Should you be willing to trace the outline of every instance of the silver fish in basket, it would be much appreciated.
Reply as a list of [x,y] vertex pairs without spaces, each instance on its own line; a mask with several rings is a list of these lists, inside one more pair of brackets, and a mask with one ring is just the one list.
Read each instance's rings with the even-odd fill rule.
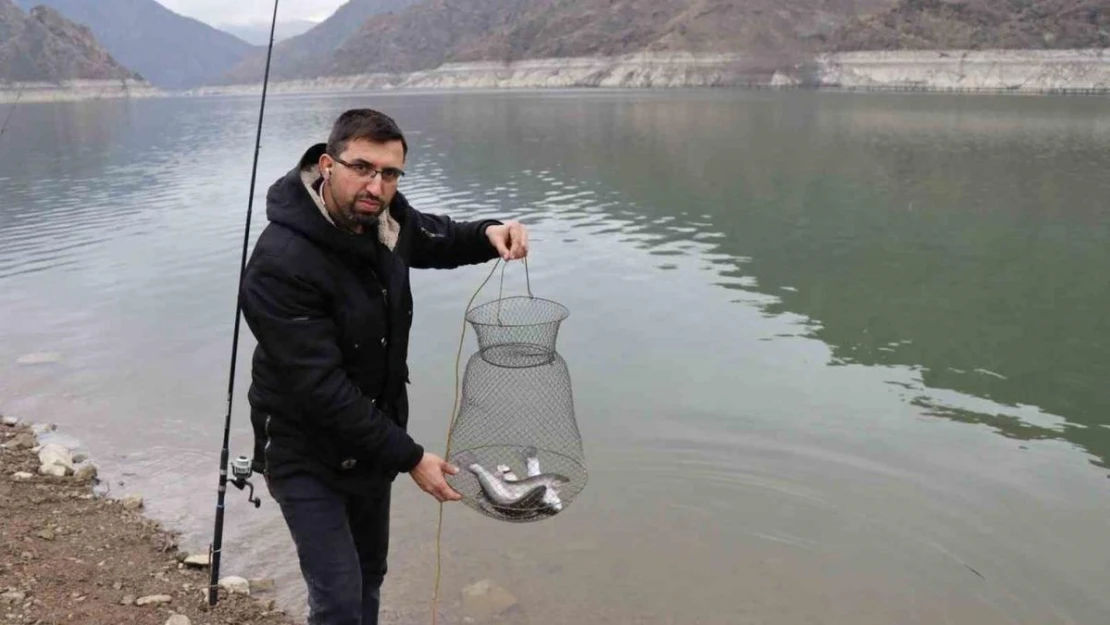
[[557,492],[558,488],[571,482],[566,476],[554,473],[540,473],[516,480],[508,480],[503,476],[490,471],[469,457],[465,463],[468,470],[475,474],[486,498],[496,510],[509,512],[516,511],[527,512],[547,508],[558,511],[563,507],[556,497],[556,506],[551,505],[551,497],[547,494]]

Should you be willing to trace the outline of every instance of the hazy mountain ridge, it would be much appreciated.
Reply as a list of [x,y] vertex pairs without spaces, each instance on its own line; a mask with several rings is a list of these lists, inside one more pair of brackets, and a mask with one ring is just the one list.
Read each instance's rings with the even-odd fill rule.
[[142,81],[142,76],[118,63],[98,42],[88,27],[72,22],[53,9],[43,6],[34,7],[28,15],[10,0],[0,0],[0,80],[7,82],[40,82],[59,83],[72,80],[125,80]]
[[[271,78],[279,80],[316,75],[340,46],[364,24],[374,17],[404,10],[414,4],[418,0],[349,0],[328,18],[304,33],[275,44],[270,68]],[[247,56],[211,84],[251,83],[261,81],[265,71],[266,50],[262,48]]]
[[37,5],[46,5],[56,10],[70,20],[88,27],[103,47],[121,64],[141,74],[154,85],[167,89],[187,88],[211,81],[225,72],[252,51],[255,47],[227,33],[194,19],[177,14],[153,0],[16,0],[25,10]]
[[385,71],[395,72],[430,69],[447,62],[508,61],[527,59],[605,56],[664,51],[711,53],[750,52],[757,55],[791,58],[817,51],[811,40],[815,35],[832,31],[852,19],[891,7],[895,0],[697,0],[690,2],[675,0],[425,0],[404,11],[370,19],[326,59],[319,58],[291,77],[308,78],[310,74],[343,75]]
[[[213,24],[218,29],[231,34],[253,45],[260,46],[266,46],[269,42],[271,27],[270,22],[260,22],[244,23],[246,24],[228,23]],[[275,28],[274,38],[277,43],[304,33],[316,26],[317,22],[293,19],[294,20],[279,20]]]

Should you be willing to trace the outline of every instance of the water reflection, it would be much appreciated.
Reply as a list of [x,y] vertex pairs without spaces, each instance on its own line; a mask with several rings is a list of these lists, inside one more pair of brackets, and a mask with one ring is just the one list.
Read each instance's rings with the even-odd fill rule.
[[[1110,287],[1098,268],[1110,266],[1110,211],[1103,200],[1110,192],[1110,115],[1090,101],[949,98],[944,96],[862,97],[839,94],[738,95],[731,98],[684,93],[673,97],[640,98],[599,94],[587,103],[534,95],[525,107],[508,98],[461,99],[442,110],[457,144],[477,143],[505,123],[512,135],[495,150],[457,150],[448,165],[459,173],[492,182],[506,171],[550,171],[550,178],[585,182],[598,196],[582,223],[607,222],[596,234],[608,233],[660,255],[697,254],[715,264],[726,286],[773,296],[766,312],[803,314],[810,321],[808,334],[833,348],[833,364],[907,367],[919,373],[930,414],[985,425],[1013,438],[1061,438],[1089,451],[1101,467],[1110,467],[1110,402],[1101,385],[1109,377]],[[981,412],[937,402],[936,389],[993,400],[996,410]],[[540,198],[522,198],[521,207],[573,216],[582,209]],[[612,192],[622,203],[603,201]]]

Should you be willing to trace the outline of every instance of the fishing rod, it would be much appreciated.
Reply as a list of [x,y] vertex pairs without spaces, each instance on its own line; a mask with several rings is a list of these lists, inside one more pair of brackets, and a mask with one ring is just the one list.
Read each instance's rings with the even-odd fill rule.
[[[237,286],[236,295],[236,306],[227,397],[227,407],[223,433],[213,539],[209,554],[211,571],[208,599],[208,605],[213,606],[217,603],[224,517],[224,505],[228,479],[230,427],[240,324],[241,305]],[[279,0],[274,0],[273,12],[257,129],[254,157],[240,266],[239,282],[241,286],[246,263],[258,165],[262,129]],[[261,501],[253,495],[254,489],[247,479],[252,473],[250,459],[240,455],[231,465],[234,478],[231,483],[241,490],[246,486],[251,487],[247,499],[258,508]]]

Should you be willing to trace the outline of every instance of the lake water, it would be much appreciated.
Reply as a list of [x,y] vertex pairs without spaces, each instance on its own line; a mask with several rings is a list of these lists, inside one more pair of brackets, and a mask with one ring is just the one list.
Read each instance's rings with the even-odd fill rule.
[[[418,208],[459,218],[518,217],[532,227],[531,288],[571,308],[558,345],[569,366],[591,481],[567,511],[541,524],[496,523],[457,503],[445,508],[441,622],[457,623],[461,588],[489,577],[520,600],[519,623],[1093,624],[1110,622],[1110,400],[1105,385],[1110,377],[1110,108],[1100,99],[719,91],[627,92],[622,91],[274,96],[267,105],[251,236],[264,226],[264,192],[348,106],[376,106],[396,116],[413,145],[403,189]],[[211,538],[239,259],[254,148],[257,97],[19,105],[0,152],[0,412],[51,422],[90,453],[114,494],[142,493],[152,515],[184,531],[184,547],[203,552]],[[416,306],[411,358],[414,436],[435,452],[445,449],[463,310],[493,264],[413,275]],[[397,484],[385,608],[398,623],[430,623],[437,504],[403,475]],[[223,573],[276,578],[281,606],[303,615],[304,594],[289,536],[268,493],[257,511],[233,488],[229,491]],[[253,339],[244,324],[234,402],[232,454],[250,453],[245,396]],[[504,291],[525,292],[523,264],[509,264]],[[61,355],[55,363],[19,365],[20,356],[44,351]],[[497,296],[495,279],[478,301]]]

